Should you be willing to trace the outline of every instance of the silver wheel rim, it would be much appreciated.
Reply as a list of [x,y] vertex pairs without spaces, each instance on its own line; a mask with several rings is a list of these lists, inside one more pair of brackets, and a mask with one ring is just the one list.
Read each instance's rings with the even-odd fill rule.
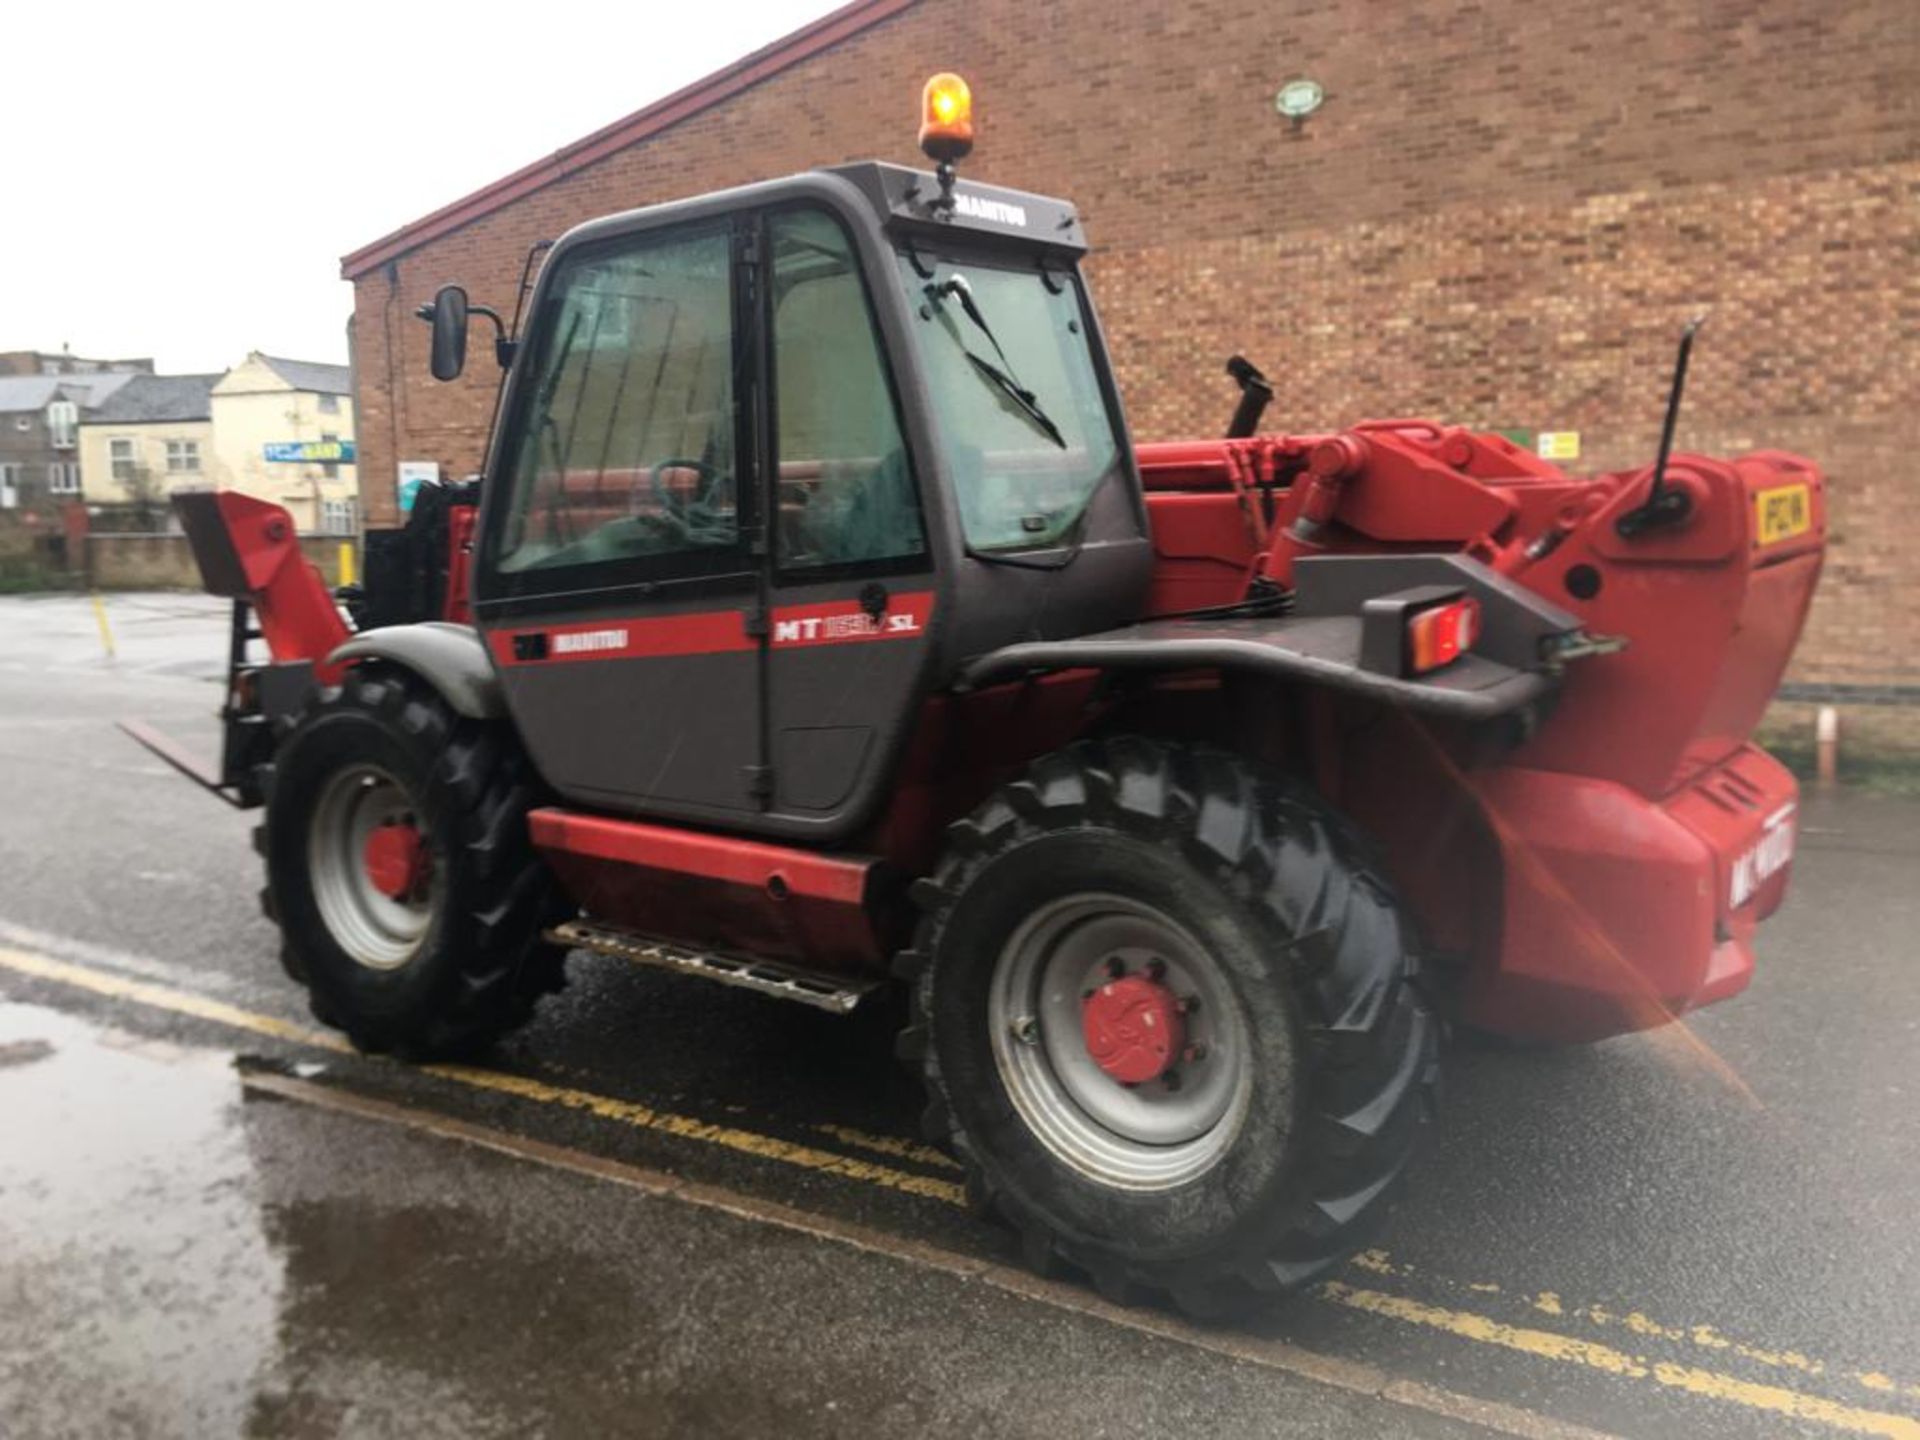
[[415,824],[415,809],[405,790],[388,773],[371,764],[344,767],[327,781],[311,821],[308,852],[312,891],[322,919],[334,941],[357,963],[372,970],[389,971],[405,965],[418,952],[432,918],[433,909],[430,885],[419,895],[397,900],[380,889],[366,869],[366,842],[377,827],[393,823]]
[[[1000,1077],[1025,1124],[1056,1157],[1089,1178],[1127,1190],[1164,1190],[1186,1183],[1214,1165],[1239,1133],[1249,1103],[1252,1073],[1248,1026],[1228,977],[1214,958],[1187,930],[1153,907],[1118,895],[1088,893],[1055,900],[1027,919],[1008,940],[997,961],[988,1004],[992,1043]],[[1185,1002],[1185,1047],[1195,1057],[1177,1062],[1172,1083],[1162,1077],[1127,1087],[1107,1074],[1088,1052],[1081,1019],[1085,997],[1116,974],[1145,971]]]

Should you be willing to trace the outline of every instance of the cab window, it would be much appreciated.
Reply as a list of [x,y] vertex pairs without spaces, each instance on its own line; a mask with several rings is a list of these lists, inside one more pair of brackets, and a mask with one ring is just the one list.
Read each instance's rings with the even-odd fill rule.
[[1115,419],[1102,390],[1077,276],[1044,273],[1033,266],[918,251],[899,255],[899,274],[917,318],[912,329],[926,369],[967,543],[978,552],[1039,548],[1069,543],[1102,481],[1122,463]]
[[701,556],[718,558],[739,545],[731,230],[723,226],[620,241],[567,255],[544,301],[543,343],[509,471],[510,500],[495,563],[504,574],[614,561],[683,558],[699,569]]
[[769,221],[772,260],[773,384],[776,419],[778,560],[783,571],[904,560],[923,555],[926,547],[918,498],[876,327],[851,242],[838,222],[822,211],[777,212]]

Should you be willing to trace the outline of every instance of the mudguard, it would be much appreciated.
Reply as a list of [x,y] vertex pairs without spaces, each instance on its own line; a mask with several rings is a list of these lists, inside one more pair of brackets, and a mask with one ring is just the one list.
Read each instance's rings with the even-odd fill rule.
[[[1464,555],[1320,557],[1297,564],[1294,606],[1288,614],[1265,617],[1193,617],[1150,620],[1073,639],[1018,643],[977,657],[961,670],[960,683],[968,688],[1026,673],[1076,668],[1151,670],[1216,668],[1323,686],[1368,696],[1408,710],[1471,720],[1489,720],[1543,700],[1556,691],[1561,676],[1553,642],[1579,634],[1579,621],[1532,592]],[[1381,623],[1397,621],[1394,597],[1439,585],[1476,596],[1483,606],[1482,636],[1472,652],[1431,674],[1411,678],[1380,667],[1367,634]]]
[[473,627],[448,622],[433,621],[383,627],[363,632],[331,652],[326,659],[330,666],[371,659],[399,665],[413,672],[430,684],[460,715],[476,719],[496,719],[506,714],[502,692],[484,644]]

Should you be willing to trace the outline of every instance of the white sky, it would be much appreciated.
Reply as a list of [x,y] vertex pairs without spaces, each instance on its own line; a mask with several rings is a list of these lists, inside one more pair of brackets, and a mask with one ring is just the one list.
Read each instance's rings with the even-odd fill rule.
[[8,52],[39,61],[9,65],[0,109],[0,349],[72,350],[85,356],[153,356],[163,374],[225,370],[251,350],[344,364],[352,288],[337,278],[339,257],[837,8],[839,0],[729,0],[723,5],[540,0],[536,5],[427,4],[414,0],[331,0],[295,7],[264,0],[91,0],[91,4],[15,6],[6,22]]

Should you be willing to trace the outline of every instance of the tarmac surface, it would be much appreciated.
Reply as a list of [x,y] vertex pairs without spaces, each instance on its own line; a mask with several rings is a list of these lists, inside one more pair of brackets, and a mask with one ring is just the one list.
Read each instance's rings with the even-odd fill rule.
[[482,1067],[411,1067],[349,1054],[279,971],[245,816],[206,796],[113,729],[115,718],[142,717],[211,756],[227,625],[222,604],[196,595],[109,596],[110,659],[85,598],[0,599],[0,1425],[6,1436],[670,1434],[1208,1435],[1871,1435],[1920,1438],[1920,1102],[1920,804],[1851,793],[1807,796],[1789,905],[1763,932],[1753,989],[1670,1030],[1557,1053],[1456,1048],[1448,1057],[1446,1110],[1386,1237],[1331,1284],[1235,1328],[1199,1329],[1153,1308],[1118,1310],[1070,1281],[1026,1278],[1001,1232],[966,1215],[951,1166],[918,1142],[919,1093],[896,1067],[887,1013],[844,1018],[579,955],[572,985]]

